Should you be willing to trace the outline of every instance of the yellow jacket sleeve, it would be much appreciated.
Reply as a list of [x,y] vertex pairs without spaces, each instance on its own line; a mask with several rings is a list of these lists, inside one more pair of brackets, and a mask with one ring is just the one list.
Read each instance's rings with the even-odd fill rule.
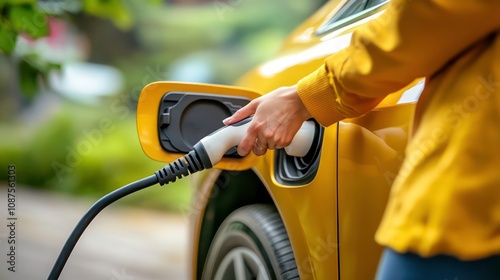
[[500,26],[497,12],[500,5],[500,1],[488,0],[393,0],[382,15],[356,29],[352,36],[350,46],[326,59],[324,65],[298,83],[298,94],[312,116],[325,127],[346,118],[355,117],[363,114],[374,108],[385,96],[402,88],[418,77],[430,77],[444,67],[457,56],[482,38],[495,31]]

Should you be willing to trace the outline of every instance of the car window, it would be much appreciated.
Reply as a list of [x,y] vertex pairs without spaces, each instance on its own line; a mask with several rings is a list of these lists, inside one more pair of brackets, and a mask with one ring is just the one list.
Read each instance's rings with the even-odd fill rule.
[[368,1],[366,8],[366,9],[381,5],[382,4],[384,4],[388,2],[388,0],[370,0],[372,1]]
[[327,20],[324,24],[319,27],[317,31],[317,35],[321,35],[335,30],[355,22],[371,14],[371,13],[389,2],[389,0],[348,0],[337,13]]

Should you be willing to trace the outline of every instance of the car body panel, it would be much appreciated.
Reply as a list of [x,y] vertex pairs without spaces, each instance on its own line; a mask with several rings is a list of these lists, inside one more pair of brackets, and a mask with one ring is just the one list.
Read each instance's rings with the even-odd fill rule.
[[340,270],[343,279],[366,279],[373,278],[377,267],[382,247],[375,243],[374,236],[384,210],[392,183],[395,178],[401,164],[409,132],[408,122],[413,114],[414,104],[406,104],[400,106],[388,107],[373,111],[359,118],[352,120],[348,120],[339,124],[338,181],[339,240]]

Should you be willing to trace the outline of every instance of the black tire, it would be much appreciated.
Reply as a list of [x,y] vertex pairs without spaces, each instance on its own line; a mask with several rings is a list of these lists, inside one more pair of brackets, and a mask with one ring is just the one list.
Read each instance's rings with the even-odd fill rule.
[[286,280],[299,279],[298,271],[287,233],[279,214],[274,206],[265,204],[254,204],[237,209],[226,218],[219,228],[211,245],[202,275],[202,280],[239,280],[256,279],[260,280],[271,279],[281,279]]

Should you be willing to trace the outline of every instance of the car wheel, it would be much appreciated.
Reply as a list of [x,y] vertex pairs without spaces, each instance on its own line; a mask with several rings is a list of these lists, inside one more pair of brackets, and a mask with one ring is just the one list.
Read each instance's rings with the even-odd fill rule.
[[202,276],[203,280],[238,280],[255,279],[259,280],[276,279],[299,279],[298,271],[287,233],[279,214],[274,206],[265,204],[254,204],[237,209],[226,218],[219,228],[210,247]]

